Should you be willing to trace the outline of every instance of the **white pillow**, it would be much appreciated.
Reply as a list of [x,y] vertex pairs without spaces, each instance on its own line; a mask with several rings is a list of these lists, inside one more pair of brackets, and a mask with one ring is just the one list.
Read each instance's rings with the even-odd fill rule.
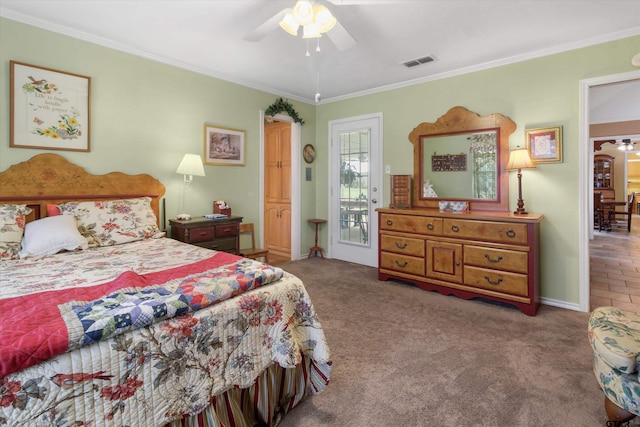
[[88,249],[88,244],[87,239],[82,236],[78,231],[76,221],[73,216],[67,215],[56,216],[43,218],[26,224],[22,244],[22,249],[19,254],[20,258],[31,257],[41,257],[57,253],[62,250]]

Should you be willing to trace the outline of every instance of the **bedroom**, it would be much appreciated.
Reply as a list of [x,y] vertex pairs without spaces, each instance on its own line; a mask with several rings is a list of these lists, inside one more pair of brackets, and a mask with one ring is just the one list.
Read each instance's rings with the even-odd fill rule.
[[[527,172],[522,183],[528,209],[545,214],[541,238],[541,296],[547,303],[571,309],[580,309],[580,267],[579,150],[580,118],[578,109],[580,80],[635,71],[629,60],[638,50],[640,36],[636,35],[552,55],[427,83],[320,105],[293,101],[294,108],[307,123],[301,127],[301,140],[314,143],[318,154],[313,165],[313,181],[307,181],[300,175],[302,218],[326,217],[325,201],[328,197],[327,154],[328,124],[331,120],[379,111],[384,112],[384,163],[392,165],[393,173],[411,173],[411,146],[406,136],[416,124],[428,119],[434,120],[456,104],[478,112],[506,114],[519,125],[511,140],[511,147],[524,144],[524,127],[560,123],[564,128],[565,163],[545,166]],[[0,136],[0,170],[30,158],[41,151],[9,148],[8,118],[9,104],[9,59],[92,76],[92,148],[90,153],[64,153],[68,159],[87,168],[94,175],[116,170],[128,173],[149,173],[166,185],[167,216],[177,215],[182,192],[182,178],[174,172],[184,152],[201,152],[202,126],[206,121],[247,131],[248,152],[256,151],[258,144],[258,111],[271,105],[276,95],[241,86],[3,18],[0,22],[0,58],[3,67],[0,77],[0,102],[4,132]],[[206,167],[206,178],[196,178],[190,193],[189,203],[193,212],[210,212],[212,200],[227,200],[236,212],[243,212],[248,220],[258,223],[258,157],[249,154],[245,168]],[[299,231],[299,253],[304,254],[313,241],[313,230],[303,221]],[[227,182],[238,183],[238,188],[219,184]],[[511,191],[511,206],[515,205],[515,192]],[[517,182],[512,175],[510,183],[514,189]],[[326,242],[327,234],[321,234],[320,240]],[[61,51],[74,53],[60,56]]]

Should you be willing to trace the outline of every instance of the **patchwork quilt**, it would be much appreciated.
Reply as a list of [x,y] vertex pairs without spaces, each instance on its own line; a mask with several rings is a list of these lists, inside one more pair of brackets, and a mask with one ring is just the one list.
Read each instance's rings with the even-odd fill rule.
[[124,245],[60,254],[37,260],[4,261],[0,267],[0,425],[89,425],[94,426],[163,425],[176,418],[201,412],[215,396],[233,387],[249,387],[260,373],[273,364],[291,368],[298,365],[304,355],[311,359],[313,391],[322,392],[329,379],[331,364],[323,331],[306,291],[299,279],[277,268],[222,252],[214,252],[168,239],[149,239]]

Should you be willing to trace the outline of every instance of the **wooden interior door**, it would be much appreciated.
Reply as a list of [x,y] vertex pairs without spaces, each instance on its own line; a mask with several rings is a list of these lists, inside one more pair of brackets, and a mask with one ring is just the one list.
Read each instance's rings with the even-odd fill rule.
[[265,246],[271,253],[289,258],[291,257],[291,124],[284,122],[277,122],[272,124],[265,124],[265,216]]

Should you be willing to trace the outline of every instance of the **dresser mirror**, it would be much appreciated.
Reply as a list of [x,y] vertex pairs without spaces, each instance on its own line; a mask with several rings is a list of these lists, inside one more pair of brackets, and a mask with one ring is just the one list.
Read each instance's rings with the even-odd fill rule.
[[471,210],[508,211],[508,173],[506,169],[509,152],[509,136],[514,132],[516,125],[512,120],[497,113],[482,117],[461,106],[452,108],[434,123],[421,122],[409,135],[409,139],[414,146],[413,206],[438,209],[440,201],[467,201]]

